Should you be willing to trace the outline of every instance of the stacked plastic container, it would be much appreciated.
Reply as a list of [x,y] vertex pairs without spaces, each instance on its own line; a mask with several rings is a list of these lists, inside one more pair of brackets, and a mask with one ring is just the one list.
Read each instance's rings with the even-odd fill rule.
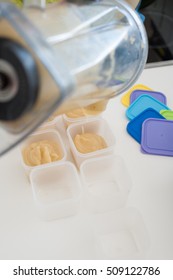
[[[116,142],[114,134],[104,117],[104,112],[100,116],[94,117],[86,117],[80,122],[73,120],[73,124],[67,124],[64,116],[55,117],[55,119],[47,122],[34,134],[29,137],[22,145],[20,150],[22,162],[31,183],[34,201],[39,214],[43,219],[48,220],[63,218],[75,215],[83,215],[83,219],[89,216],[93,238],[95,246],[95,258],[100,259],[106,258],[110,259],[127,258],[143,258],[148,248],[149,244],[147,231],[141,215],[136,209],[126,207],[129,194],[132,187],[131,179],[123,159],[114,153],[114,149]],[[24,162],[23,156],[23,150],[28,144],[41,140],[52,140],[57,142],[63,152],[63,156],[61,160],[28,168]],[[82,131],[89,133],[94,133],[103,137],[108,147],[103,149],[89,153],[83,154],[78,151],[74,143],[74,138],[76,134],[82,133]]]
[[173,156],[173,114],[171,110],[167,105],[167,99],[165,93],[155,91],[143,85],[135,85],[123,96],[122,101],[123,104],[128,107],[126,111],[126,116],[130,121],[127,126],[127,131],[141,146],[141,151],[146,154],[160,155],[165,156]]

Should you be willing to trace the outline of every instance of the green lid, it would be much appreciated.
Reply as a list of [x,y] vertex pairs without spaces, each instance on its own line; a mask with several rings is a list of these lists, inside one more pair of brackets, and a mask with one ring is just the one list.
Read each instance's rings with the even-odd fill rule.
[[169,120],[173,120],[173,111],[169,110],[161,110],[160,113],[165,119]]

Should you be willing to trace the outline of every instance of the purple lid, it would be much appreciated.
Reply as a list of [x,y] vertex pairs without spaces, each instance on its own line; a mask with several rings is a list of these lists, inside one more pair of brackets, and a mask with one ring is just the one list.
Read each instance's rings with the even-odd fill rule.
[[141,150],[146,153],[151,154],[162,155],[169,156],[173,156],[173,121],[168,120],[164,119],[148,119],[143,122],[142,129]]
[[131,104],[140,96],[144,94],[149,95],[161,102],[166,105],[167,103],[166,97],[163,93],[149,90],[135,90],[131,93],[130,98],[130,104]]

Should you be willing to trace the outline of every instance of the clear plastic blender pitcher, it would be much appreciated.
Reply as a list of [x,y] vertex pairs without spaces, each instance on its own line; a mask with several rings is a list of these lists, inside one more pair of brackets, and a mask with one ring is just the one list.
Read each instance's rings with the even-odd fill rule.
[[84,1],[77,0],[61,1],[49,5],[43,0],[27,0],[21,9],[8,3],[0,3],[0,140],[0,154],[4,153],[23,139],[37,127],[57,108],[60,114],[78,107],[83,107],[100,101],[107,100],[125,91],[136,81],[143,69],[146,62],[148,47],[146,34],[142,23],[136,12],[125,2],[116,0]]

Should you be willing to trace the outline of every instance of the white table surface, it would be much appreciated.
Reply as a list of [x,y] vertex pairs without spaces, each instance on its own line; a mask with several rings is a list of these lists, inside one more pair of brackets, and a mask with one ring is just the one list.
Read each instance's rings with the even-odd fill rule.
[[[47,222],[40,220],[36,213],[33,200],[31,188],[20,162],[18,147],[0,159],[0,259],[94,259],[92,239],[87,218],[82,214],[69,218]],[[136,207],[142,214],[149,234],[150,242],[150,248],[146,257],[148,259],[173,259],[173,158],[160,156],[147,155],[140,153],[139,144],[126,133],[126,126],[128,121],[125,115],[126,108],[121,104],[120,100],[122,96],[118,97],[110,101],[104,116],[107,120],[116,138],[116,142],[115,153],[121,155],[127,166],[133,182],[133,187],[128,200],[128,205]],[[154,90],[163,92],[167,97],[167,103],[170,108],[173,108],[173,66],[167,66],[160,68],[145,69],[137,83],[142,83],[154,89]]]

